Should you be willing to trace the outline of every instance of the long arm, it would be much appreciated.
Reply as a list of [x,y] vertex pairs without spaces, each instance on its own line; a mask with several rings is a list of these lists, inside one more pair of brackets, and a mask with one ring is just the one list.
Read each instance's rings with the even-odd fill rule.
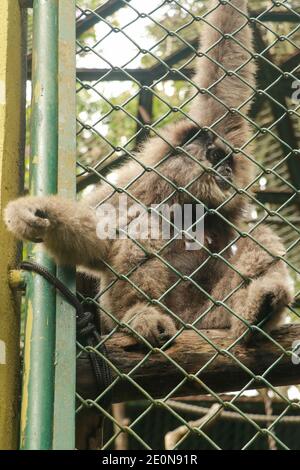
[[[210,12],[204,16],[205,25],[201,37],[201,47],[199,52],[204,54],[197,60],[196,73],[193,80],[198,88],[198,96],[194,99],[190,114],[200,125],[210,127],[233,146],[238,147],[245,143],[245,135],[247,135],[247,121],[243,115],[247,114],[253,92],[255,68],[252,56],[252,35],[247,16],[247,0],[230,0],[224,5],[215,0],[211,4]],[[232,108],[239,109],[234,113],[229,113]],[[206,89],[205,93],[200,93],[199,89]],[[228,75],[228,71],[233,73]]]
[[108,244],[107,240],[100,240],[97,236],[97,224],[96,213],[86,204],[65,199],[58,196],[50,196],[48,197],[26,197],[18,199],[9,203],[5,211],[5,221],[9,229],[18,238],[22,240],[29,240],[35,242],[43,242],[46,247],[60,264],[82,265],[92,269],[101,267],[101,260],[105,259],[108,248]]

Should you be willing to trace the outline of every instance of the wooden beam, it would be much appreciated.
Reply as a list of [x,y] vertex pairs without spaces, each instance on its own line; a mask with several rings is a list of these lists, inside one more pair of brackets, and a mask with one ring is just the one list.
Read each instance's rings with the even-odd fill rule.
[[140,68],[139,69],[131,68],[115,70],[106,68],[102,69],[92,68],[77,68],[76,73],[77,77],[82,81],[93,81],[98,80],[103,78],[103,81],[133,81],[135,80],[141,83],[151,78],[151,82],[155,79],[155,75],[151,75],[151,73],[148,69],[144,69]]
[[271,189],[271,188],[267,190],[257,191],[255,194],[256,199],[260,201],[262,203],[272,203],[281,205],[286,203],[287,201],[291,200],[290,203],[293,204],[299,202],[299,196],[291,197],[295,195],[295,193],[288,190],[283,190]]
[[[101,18],[105,18],[111,15],[126,5],[125,1],[120,0],[110,0],[105,3],[99,7],[95,9],[93,13],[91,13],[83,19],[77,21],[76,30],[76,35],[79,36],[88,30],[100,21],[101,21]],[[128,2],[131,0],[125,0]]]
[[[133,68],[121,69],[117,70],[106,68],[77,68],[77,77],[83,81],[92,81],[104,78],[104,81],[125,81],[136,80],[141,83],[148,81],[152,82],[153,81],[161,78],[162,81],[171,80],[178,81],[193,77],[194,72],[191,66],[183,68],[179,71],[168,71],[164,65],[159,63],[149,69]],[[177,64],[180,61],[192,54],[192,49],[187,47],[180,49],[165,59],[164,62],[171,68]],[[282,63],[280,67],[283,72],[289,72],[298,66],[300,59],[300,53],[293,54]],[[263,88],[269,85],[270,83],[266,78],[262,69],[260,80],[258,79],[259,87]],[[289,89],[292,79],[285,79],[286,94],[290,93]],[[191,43],[191,47],[197,47],[195,41]],[[30,65],[31,57],[28,55],[29,69],[30,69]],[[29,70],[28,80],[30,78],[30,70]]]
[[[94,10],[94,12],[90,14],[83,19],[78,21],[76,31],[78,37],[88,30],[96,24],[101,21],[101,18],[105,18],[111,15],[117,11],[121,8],[126,6],[125,2],[121,0],[110,0]],[[260,10],[258,11],[253,11],[249,13],[249,17],[258,19],[258,21],[265,22],[286,22],[299,23],[299,14],[295,11],[280,11],[282,12]],[[22,0],[28,3],[31,3],[31,0]],[[131,0],[127,0],[128,2]]]
[[[298,140],[295,131],[293,122],[289,112],[286,99],[287,91],[291,92],[291,88],[287,87],[287,84],[280,71],[275,68],[272,63],[272,58],[269,53],[266,42],[262,36],[260,29],[255,25],[254,29],[255,33],[256,48],[260,54],[260,71],[264,76],[265,83],[269,89],[268,93],[274,98],[270,102],[274,122],[277,122],[276,127],[280,145],[284,156],[289,154],[286,163],[289,170],[291,183],[295,186],[296,189],[300,189],[300,168],[299,157],[296,152],[298,149]],[[287,70],[291,66],[291,62],[286,62],[285,66]],[[292,59],[292,65],[294,63]],[[275,84],[271,87],[269,86]]]
[[250,18],[256,18],[260,21],[265,22],[282,22],[299,23],[300,16],[298,12],[290,10],[288,11],[266,11],[264,8],[263,10],[255,11],[250,12],[249,15]]
[[[137,134],[136,141],[136,146],[140,145],[150,134],[149,130],[144,128],[145,125],[151,125],[153,116],[153,95],[152,90],[141,88],[139,95],[139,100],[137,117],[138,121],[136,129]],[[142,86],[151,86],[151,81],[145,81]]]
[[[147,395],[142,393],[132,382],[133,381],[153,398],[162,398],[174,391],[171,396],[175,397],[208,394],[210,389],[217,393],[231,392],[240,390],[244,387],[251,388],[261,388],[266,386],[266,382],[258,377],[262,376],[273,386],[300,384],[300,367],[293,364],[290,355],[282,352],[281,348],[273,342],[261,335],[250,345],[246,346],[238,345],[231,349],[234,340],[226,330],[201,330],[211,342],[202,338],[198,333],[191,331],[183,332],[176,340],[172,346],[163,353],[157,349],[150,354],[143,363],[139,365],[148,352],[137,348],[135,340],[127,335],[116,334],[106,341],[107,358],[113,364],[112,373],[113,379],[119,378],[113,389],[113,402],[120,402],[146,398]],[[95,399],[101,391],[97,390],[89,359],[83,352],[77,362],[77,390],[81,397]],[[272,334],[272,338],[286,351],[291,351],[293,347],[293,342],[300,339],[300,324],[290,324],[282,327]],[[253,375],[258,378],[251,382]],[[225,353],[229,349],[230,355]],[[224,352],[217,353],[217,349]],[[211,346],[212,342],[216,347]]]
[[296,52],[296,53],[291,54],[286,60],[281,63],[280,67],[283,72],[292,72],[294,69],[294,74],[299,75],[300,73],[300,52]]
[[159,62],[150,68],[150,72],[154,74],[157,77],[164,75],[168,70],[183,60],[187,58],[193,54],[193,52],[195,56],[194,50],[198,51],[199,45],[199,38],[190,41],[188,46],[184,46],[178,49],[163,60],[164,63]]
[[[92,14],[84,19],[77,21],[77,34],[78,36],[82,34],[93,26],[101,20],[99,17],[105,18],[111,15],[118,10],[127,5],[120,0],[110,0],[103,5],[99,7],[95,10],[96,15]],[[299,14],[295,12],[289,11],[269,11],[259,10],[261,11],[250,12],[249,16],[253,18],[257,18],[263,22],[269,21],[274,22],[288,22],[295,23],[299,22]],[[28,8],[33,8],[33,0],[19,0],[21,7]],[[128,2],[131,0],[127,0]]]
[[[105,82],[116,81],[135,81],[142,83],[149,80],[152,82],[157,79],[161,79],[161,81],[171,80],[178,81],[183,81],[187,78],[191,78],[195,72],[190,68],[183,69],[179,72],[169,72],[165,74],[163,78],[161,78],[164,72],[156,75],[148,69],[135,69],[131,68],[116,70],[104,68],[105,69],[89,68],[77,68],[76,73],[78,79],[82,81],[95,81],[101,79]],[[31,81],[31,53],[28,57],[28,70],[27,79]]]
[[19,0],[19,5],[20,3],[21,8],[32,8],[33,6],[33,0]]

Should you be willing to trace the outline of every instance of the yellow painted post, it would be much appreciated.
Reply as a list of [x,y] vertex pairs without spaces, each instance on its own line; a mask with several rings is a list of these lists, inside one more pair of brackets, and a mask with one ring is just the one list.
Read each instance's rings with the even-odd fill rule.
[[13,449],[18,447],[19,409],[19,376],[20,372],[19,349],[19,313],[18,302],[9,286],[8,279],[8,271],[16,266],[17,258],[17,245],[15,241],[5,228],[3,221],[3,210],[8,201],[18,196],[20,192],[23,162],[22,153],[22,134],[23,106],[22,85],[23,81],[22,68],[22,31],[23,17],[18,0],[1,0],[0,29],[0,261],[0,384],[0,449]]

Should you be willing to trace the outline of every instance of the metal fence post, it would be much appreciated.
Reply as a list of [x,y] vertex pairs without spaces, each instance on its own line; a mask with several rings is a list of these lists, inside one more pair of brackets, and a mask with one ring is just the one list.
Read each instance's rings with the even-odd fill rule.
[[[28,308],[26,322],[21,421],[21,449],[52,449],[53,432],[54,390],[55,313],[56,309],[56,294],[54,288],[38,275],[29,275],[28,290]],[[32,112],[31,147],[31,193],[35,195],[45,195],[57,192],[57,159],[58,137],[58,0],[34,0],[33,7],[33,29]],[[35,245],[31,252],[32,257],[39,263],[55,274],[55,266],[40,245]]]
[[18,0],[3,0],[1,4],[0,27],[0,167],[0,253],[1,260],[0,273],[0,296],[1,300],[0,317],[0,449],[13,449],[17,448],[19,421],[18,416],[20,363],[19,358],[19,312],[18,303],[9,287],[8,278],[8,272],[10,268],[15,266],[17,255],[17,245],[14,239],[7,231],[3,222],[3,210],[9,200],[19,195],[22,169],[23,134],[22,130],[23,118],[23,102],[22,88],[23,76],[22,71],[23,33],[23,16]]
[[[75,198],[76,192],[76,72],[75,51],[76,39],[75,0],[61,0],[59,4],[59,41],[58,66],[59,88],[58,92],[59,100],[59,112],[58,125],[59,129],[58,142],[58,193],[65,197]],[[61,295],[57,295],[56,338],[55,396],[54,404],[53,449],[75,449],[75,396],[76,378],[75,374],[76,368],[76,325],[75,310],[65,301]],[[58,267],[57,276],[67,286],[75,292],[75,269]]]

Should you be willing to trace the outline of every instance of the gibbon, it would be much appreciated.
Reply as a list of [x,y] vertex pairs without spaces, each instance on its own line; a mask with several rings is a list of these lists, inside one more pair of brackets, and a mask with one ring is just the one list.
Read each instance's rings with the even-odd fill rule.
[[[43,243],[60,265],[74,264],[100,280],[100,304],[105,331],[109,331],[119,323],[127,332],[155,346],[160,346],[175,335],[179,328],[192,326],[199,329],[226,328],[235,339],[241,337],[246,341],[252,337],[251,328],[266,319],[265,329],[271,330],[281,320],[284,308],[292,300],[293,288],[285,263],[280,259],[285,253],[282,243],[276,234],[266,225],[250,226],[248,221],[250,210],[247,194],[254,179],[255,161],[251,153],[251,137],[247,115],[255,89],[255,69],[246,0],[209,1],[209,11],[203,18],[204,24],[193,84],[193,97],[188,115],[148,139],[129,161],[115,171],[116,187],[104,180],[88,196],[77,202],[55,195],[47,197],[23,197],[9,203],[5,211],[5,221],[9,230],[19,239]],[[99,237],[100,210],[103,203],[112,205],[121,222],[127,214],[132,223],[139,215],[131,210],[137,202],[147,208],[165,203],[168,207],[203,204],[204,235],[198,249],[188,250],[189,237],[149,238],[116,237],[112,239]],[[127,198],[126,214],[120,213],[120,196]],[[124,231],[124,226],[118,226],[119,231]]]

